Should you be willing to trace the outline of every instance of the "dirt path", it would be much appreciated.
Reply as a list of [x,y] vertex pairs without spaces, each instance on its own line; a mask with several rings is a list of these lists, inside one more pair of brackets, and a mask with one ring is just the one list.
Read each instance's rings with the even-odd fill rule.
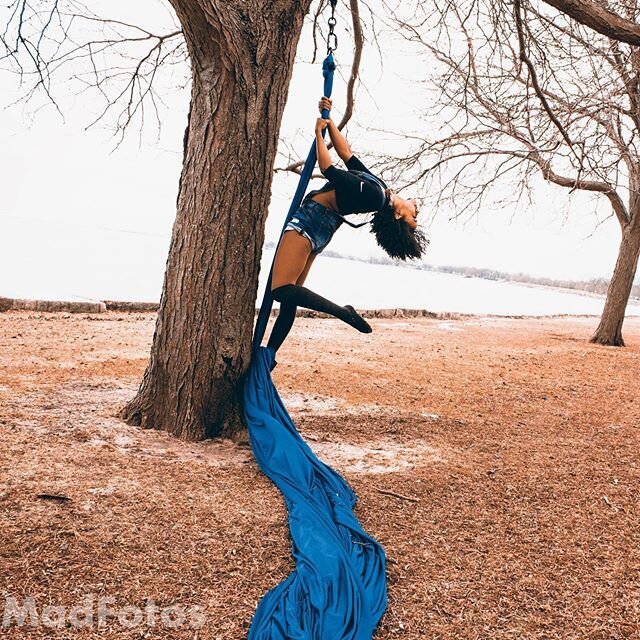
[[[389,607],[376,639],[587,639],[640,638],[640,399],[640,319],[626,322],[627,349],[597,347],[588,343],[594,319],[532,320],[371,320],[374,332],[366,337],[332,320],[298,319],[289,341],[281,350],[273,377],[298,426],[318,454],[344,474],[359,494],[358,515],[365,529],[381,541],[388,554]],[[185,444],[162,433],[125,426],[114,414],[135,391],[145,365],[154,324],[153,314],[110,313],[90,316],[8,312],[0,315],[0,607],[9,598],[33,597],[39,614],[49,603],[71,608],[87,598],[114,597],[111,608],[130,607],[185,607],[187,622],[172,629],[161,621],[128,629],[112,616],[101,630],[96,619],[84,629],[9,627],[8,638],[167,638],[242,639],[261,594],[286,577],[292,568],[285,509],[275,488],[261,475],[249,451],[224,440]],[[66,502],[37,498],[38,494],[67,496]],[[198,614],[198,606],[206,622],[199,629]]]

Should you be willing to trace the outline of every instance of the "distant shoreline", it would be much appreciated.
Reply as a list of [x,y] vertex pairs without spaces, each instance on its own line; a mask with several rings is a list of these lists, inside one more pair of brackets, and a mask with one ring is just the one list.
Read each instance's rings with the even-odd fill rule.
[[[425,263],[402,263],[386,258],[363,258],[355,256],[346,256],[329,249],[323,252],[323,256],[374,265],[389,266],[438,273],[454,275],[485,280],[491,282],[505,282],[519,284],[526,286],[582,294],[590,297],[605,298],[609,280],[605,278],[593,278],[589,280],[570,280],[556,279],[532,276],[524,273],[515,273],[503,272],[486,268],[470,267],[461,267],[445,265],[441,266],[429,265]],[[640,281],[633,286],[630,302],[640,302]],[[265,250],[275,250],[275,243],[270,242],[265,244]],[[601,289],[595,291],[587,289],[586,287]]]
[[[101,301],[75,301],[53,300],[19,299],[0,297],[0,313],[5,312],[70,313],[75,314],[84,313],[88,314],[115,313],[157,313],[160,303],[144,302],[116,301],[111,300]],[[444,320],[461,320],[477,318],[516,319],[590,318],[598,318],[601,314],[577,313],[535,314],[501,314],[489,313],[439,312],[422,309],[394,307],[396,308],[366,309],[358,309],[359,313],[366,318],[389,319],[399,319],[426,318]],[[324,313],[298,308],[296,313],[297,317],[316,318],[329,318],[333,317]],[[640,317],[640,314],[628,313],[626,317]],[[277,315],[278,310],[274,308],[270,313],[271,317]],[[260,311],[256,307],[256,314]]]

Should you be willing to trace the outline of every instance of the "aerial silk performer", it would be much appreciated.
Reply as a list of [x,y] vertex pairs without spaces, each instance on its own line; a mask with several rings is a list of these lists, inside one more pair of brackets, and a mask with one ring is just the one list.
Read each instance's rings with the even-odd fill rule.
[[[302,286],[314,259],[325,248],[342,222],[355,227],[369,223],[379,245],[396,259],[420,258],[428,242],[417,226],[417,204],[394,193],[353,154],[348,144],[330,117],[334,63],[335,36],[333,31],[336,0],[332,0],[327,59],[323,61],[324,94],[319,104],[322,116],[315,123],[315,137],[283,227],[254,332],[252,362],[246,376],[244,388],[244,415],[253,452],[261,469],[282,493],[287,508],[295,569],[287,579],[264,594],[259,603],[248,634],[248,640],[371,640],[387,605],[386,562],[383,547],[363,530],[353,512],[357,497],[345,480],[333,469],[319,460],[300,436],[273,383],[271,373],[276,364],[275,355],[292,326],[298,306],[328,313],[366,334],[372,329],[351,305],[341,306]],[[320,189],[304,195],[317,160],[327,183]],[[261,346],[274,299],[280,302],[280,310],[266,347]],[[324,140],[326,131],[347,170],[335,168]],[[357,224],[347,220],[348,215],[370,213],[373,220]]]

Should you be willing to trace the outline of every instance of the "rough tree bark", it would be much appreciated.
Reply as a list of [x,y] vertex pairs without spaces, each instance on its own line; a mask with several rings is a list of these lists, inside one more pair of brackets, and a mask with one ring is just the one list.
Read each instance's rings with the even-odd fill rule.
[[612,346],[625,346],[622,330],[626,309],[630,296],[637,268],[640,252],[640,204],[637,197],[633,197],[634,202],[630,208],[631,218],[629,223],[621,226],[621,240],[615,268],[608,289],[604,308],[597,328],[590,342]]
[[296,48],[310,0],[170,0],[183,27],[192,67],[192,93],[177,207],[158,316],[149,362],[137,395],[122,411],[122,417],[132,424],[165,430],[184,439],[195,440],[216,435],[231,435],[242,428],[240,402],[242,378],[249,364],[258,274],[279,129],[289,87]]

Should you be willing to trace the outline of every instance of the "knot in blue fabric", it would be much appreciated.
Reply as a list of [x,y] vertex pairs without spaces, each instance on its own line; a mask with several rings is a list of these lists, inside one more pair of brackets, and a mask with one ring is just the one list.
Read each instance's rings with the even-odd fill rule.
[[328,55],[323,62],[323,75],[326,80],[329,74],[333,74],[336,68],[335,61],[332,54]]

